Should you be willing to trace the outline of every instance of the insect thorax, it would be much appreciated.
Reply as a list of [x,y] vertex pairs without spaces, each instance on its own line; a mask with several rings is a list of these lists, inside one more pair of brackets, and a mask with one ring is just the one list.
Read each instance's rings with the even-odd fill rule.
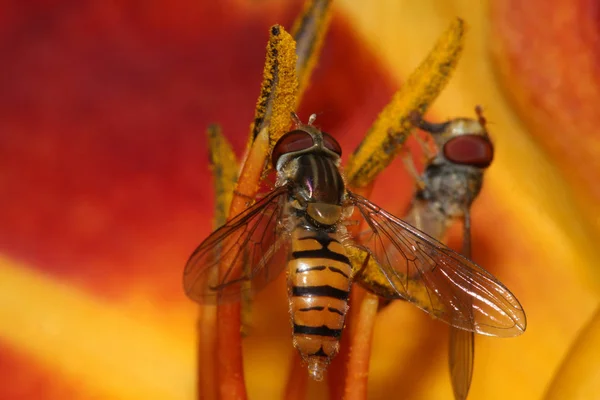
[[423,176],[426,187],[417,193],[417,197],[428,201],[434,204],[439,211],[448,217],[456,218],[462,216],[465,209],[469,208],[481,190],[483,178],[483,170],[470,166],[458,165],[451,163],[444,162],[442,163],[435,163],[428,165]]
[[291,183],[290,199],[300,216],[305,216],[308,221],[320,227],[335,225],[341,217],[342,209],[342,201],[345,191],[345,186],[337,165],[337,161],[327,156],[316,153],[307,153],[299,156],[290,161],[281,171],[282,179]]

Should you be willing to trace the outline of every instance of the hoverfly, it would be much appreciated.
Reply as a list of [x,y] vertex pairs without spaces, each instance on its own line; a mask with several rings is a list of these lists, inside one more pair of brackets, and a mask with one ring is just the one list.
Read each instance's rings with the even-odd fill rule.
[[[413,114],[413,125],[429,133],[434,140],[438,150],[434,155],[429,157],[422,176],[416,176],[418,183],[410,208],[405,219],[408,223],[440,240],[445,236],[447,229],[458,221],[462,221],[463,228],[462,241],[462,253],[466,258],[471,258],[471,227],[470,208],[482,188],[484,171],[492,163],[494,148],[486,129],[486,122],[480,107],[476,107],[477,120],[462,118],[453,119],[441,124],[430,123]],[[449,365],[452,385],[455,399],[466,399],[472,379],[474,356],[474,335],[473,331],[459,329],[452,327],[450,331],[449,348]],[[413,167],[408,170],[416,171]]]
[[[205,239],[190,256],[184,271],[184,288],[190,298],[201,303],[219,303],[239,300],[243,291],[257,292],[272,280],[287,266],[289,305],[294,345],[307,365],[310,376],[320,381],[331,360],[338,352],[353,280],[363,284],[360,266],[353,268],[352,254],[365,254],[376,263],[378,271],[384,276],[389,290],[455,327],[493,336],[516,336],[525,329],[525,315],[518,301],[507,288],[488,272],[439,242],[346,188],[340,167],[341,147],[333,137],[313,126],[314,114],[306,125],[295,120],[295,128],[281,137],[272,149],[271,161],[277,175],[274,189]],[[365,221],[369,230],[353,236],[347,228],[356,219]]]

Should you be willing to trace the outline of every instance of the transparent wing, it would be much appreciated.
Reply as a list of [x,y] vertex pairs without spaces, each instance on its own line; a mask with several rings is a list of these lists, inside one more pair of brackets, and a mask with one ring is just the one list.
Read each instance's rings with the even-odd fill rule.
[[[455,400],[466,400],[472,380],[474,364],[474,334],[471,327],[470,331],[453,327],[450,327],[448,354],[450,376]],[[441,212],[433,202],[415,197],[412,202],[410,210],[403,219],[416,228],[439,240],[444,236],[449,222],[458,219]],[[470,210],[466,205],[463,209],[464,221],[463,225],[462,250],[461,254],[467,258],[471,259]],[[468,293],[461,296],[466,304],[471,304],[471,311],[469,317],[473,321],[472,302]]]
[[[525,313],[517,299],[506,287],[487,271],[447,247],[441,243],[358,195],[348,192],[349,201],[354,204],[368,223],[371,233],[362,237],[361,243],[375,260],[384,279],[383,286],[397,294],[397,298],[408,300],[427,312],[457,328],[487,335],[505,337],[516,336],[524,332],[526,325]],[[365,278],[360,274],[356,277],[359,282]],[[373,290],[372,285],[366,284],[367,289]]]
[[287,258],[288,236],[278,227],[281,212],[280,201],[288,192],[287,185],[273,190],[265,197],[239,214],[213,233],[199,245],[190,257],[185,267],[183,280],[186,293],[192,300],[201,303],[236,301],[240,299],[242,293],[255,293],[276,277],[286,265]]

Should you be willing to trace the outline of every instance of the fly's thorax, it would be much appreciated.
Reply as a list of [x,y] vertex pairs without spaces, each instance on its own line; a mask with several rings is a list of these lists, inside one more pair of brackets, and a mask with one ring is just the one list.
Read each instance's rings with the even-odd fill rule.
[[417,199],[424,200],[430,203],[432,208],[436,209],[445,216],[449,218],[458,218],[463,216],[465,209],[469,208],[481,189],[483,181],[483,169],[465,165],[457,165],[446,161],[442,159],[439,159],[428,165],[422,177],[425,183],[425,188],[417,193]]
[[291,188],[289,201],[293,210],[297,216],[306,218],[312,225],[330,230],[335,229],[335,225],[343,218],[344,214],[342,205],[345,194],[345,185],[338,167],[339,161],[325,155],[308,153],[299,156],[291,160],[279,173],[278,184],[291,183]]
[[307,202],[325,203],[335,205],[341,205],[342,199],[345,192],[345,186],[338,167],[338,161],[323,155],[310,153],[301,155],[293,160],[294,167],[293,176],[290,177],[294,185],[294,189],[296,196]]

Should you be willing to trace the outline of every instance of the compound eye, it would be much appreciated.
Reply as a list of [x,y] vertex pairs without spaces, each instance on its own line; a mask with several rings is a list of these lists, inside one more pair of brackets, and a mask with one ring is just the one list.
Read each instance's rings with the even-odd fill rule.
[[313,146],[314,144],[312,137],[308,132],[301,130],[294,130],[285,134],[278,140],[273,149],[271,157],[273,167],[276,168],[277,162],[282,155],[307,149]]
[[493,159],[493,145],[490,140],[486,137],[478,135],[462,135],[451,139],[444,145],[443,152],[446,159],[454,163],[464,165],[468,165],[480,168],[485,168],[489,166]]
[[323,145],[329,150],[335,153],[339,156],[341,157],[342,153],[342,151],[341,147],[337,141],[329,134],[325,132],[322,132],[323,141]]

